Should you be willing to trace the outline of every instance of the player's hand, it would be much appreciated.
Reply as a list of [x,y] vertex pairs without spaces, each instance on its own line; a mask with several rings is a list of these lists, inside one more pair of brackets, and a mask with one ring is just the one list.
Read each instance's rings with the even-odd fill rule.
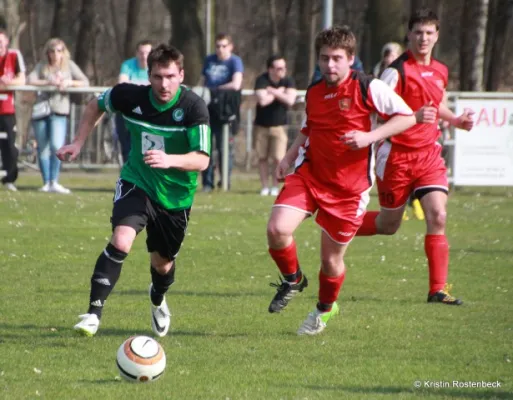
[[470,109],[466,108],[463,113],[463,114],[458,117],[455,124],[454,124],[457,128],[469,131],[473,128],[474,124],[474,119],[473,119],[475,112]]
[[144,157],[143,159],[146,164],[153,168],[167,169],[172,166],[169,157],[169,155],[164,152],[160,150],[149,150],[144,153]]
[[278,164],[275,171],[275,175],[277,179],[280,183],[284,181],[289,169],[290,169],[290,165],[289,161],[285,158],[278,163]]
[[420,108],[415,114],[416,119],[417,123],[433,124],[433,123],[437,122],[437,118],[438,110],[435,106],[434,108],[432,101],[431,100],[428,104]]
[[74,161],[80,153],[82,145],[78,143],[75,142],[68,145],[65,145],[58,150],[57,149],[56,156],[62,161]]
[[341,140],[345,145],[349,146],[352,150],[356,150],[364,148],[369,146],[372,142],[372,138],[368,132],[356,131],[350,131],[341,137]]

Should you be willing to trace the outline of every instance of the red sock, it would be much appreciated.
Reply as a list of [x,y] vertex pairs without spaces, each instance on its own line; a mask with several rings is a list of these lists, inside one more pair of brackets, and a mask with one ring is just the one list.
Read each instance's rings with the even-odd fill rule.
[[[329,276],[324,274],[322,270],[320,270],[319,275],[319,304],[324,305],[330,305],[334,303],[337,299],[345,277],[345,270],[341,275],[337,276]],[[330,311],[328,310],[322,310],[325,311]]]
[[364,216],[362,225],[361,225],[356,234],[356,236],[370,236],[375,235],[377,234],[376,219],[379,213],[378,211],[368,211]]
[[295,274],[298,270],[299,266],[296,247],[295,240],[290,245],[284,248],[280,249],[275,249],[269,248],[269,252],[271,256],[277,265],[280,271],[284,277]]
[[429,270],[429,278],[430,294],[432,294],[443,289],[447,281],[449,256],[449,247],[447,239],[445,235],[437,235],[427,234],[425,237],[425,252],[428,260]]

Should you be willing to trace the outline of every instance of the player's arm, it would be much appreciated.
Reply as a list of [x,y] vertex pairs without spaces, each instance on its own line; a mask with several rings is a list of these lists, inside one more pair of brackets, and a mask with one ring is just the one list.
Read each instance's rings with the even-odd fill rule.
[[55,155],[61,160],[65,160],[68,155],[71,162],[80,154],[81,149],[87,138],[91,133],[105,112],[112,113],[118,111],[122,111],[122,107],[123,103],[127,97],[127,85],[116,85],[116,86],[104,92],[97,98],[92,99],[87,105],[84,112],[81,117],[75,138],[73,142],[60,148]]
[[185,154],[167,154],[159,150],[150,150],[145,153],[144,158],[145,163],[153,168],[163,168],[161,169],[173,168],[188,171],[204,171],[209,165],[211,149],[211,132],[210,132],[208,111],[207,107],[203,100],[199,99],[186,111],[186,116],[187,136],[190,147],[190,151]]
[[473,118],[474,112],[469,109],[465,109],[463,113],[459,117],[451,111],[447,105],[447,95],[444,91],[444,100],[440,103],[439,108],[439,115],[441,119],[448,122],[455,127],[460,129],[469,130],[473,129],[474,122]]

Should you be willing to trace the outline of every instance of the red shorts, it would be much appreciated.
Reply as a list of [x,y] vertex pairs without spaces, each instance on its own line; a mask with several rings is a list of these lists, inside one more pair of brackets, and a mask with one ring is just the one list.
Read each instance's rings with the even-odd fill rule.
[[386,141],[379,146],[376,156],[376,172],[380,206],[385,209],[397,209],[402,207],[408,200],[411,193],[423,189],[429,189],[440,190],[448,192],[448,186],[447,171],[444,160],[441,156],[442,146],[436,144],[426,149],[422,149],[414,151],[397,150],[394,145]]
[[346,244],[350,242],[355,235],[362,223],[364,214],[370,198],[369,194],[370,188],[361,194],[347,193],[342,194],[330,192],[316,187],[311,180],[300,174],[294,173],[287,176],[283,187],[275,202],[274,207],[287,207],[305,212],[307,214],[312,215],[317,211],[315,222],[330,236],[333,241],[342,244]]

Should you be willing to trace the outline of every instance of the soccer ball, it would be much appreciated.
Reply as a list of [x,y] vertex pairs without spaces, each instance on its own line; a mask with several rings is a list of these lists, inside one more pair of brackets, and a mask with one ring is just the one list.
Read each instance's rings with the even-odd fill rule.
[[166,364],[166,357],[163,349],[159,343],[152,338],[145,336],[134,336],[126,340],[119,348],[117,352],[117,364],[121,377],[132,382],[150,382],[158,379],[163,374]]

